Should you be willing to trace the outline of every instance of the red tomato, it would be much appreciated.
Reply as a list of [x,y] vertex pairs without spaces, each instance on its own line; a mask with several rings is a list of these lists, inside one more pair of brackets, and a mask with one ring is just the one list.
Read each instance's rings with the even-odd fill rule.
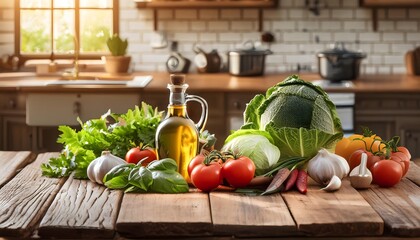
[[188,168],[188,173],[191,178],[191,176],[192,170],[197,166],[203,163],[205,158],[205,156],[203,154],[199,154],[193,158],[189,163]]
[[372,168],[375,163],[381,160],[382,159],[378,156],[373,155],[372,153],[362,149],[359,149],[352,153],[348,161],[350,167],[350,171],[352,170],[359,165],[360,165],[361,161],[361,157],[362,153],[366,153],[368,158],[367,159],[367,167],[371,172],[372,170]]
[[146,159],[142,161],[142,166],[146,166],[152,161],[157,159],[155,152],[149,149],[142,149],[138,147],[137,147],[130,149],[126,154],[125,159],[128,163],[132,163],[136,164],[141,160],[145,158],[147,158]]
[[218,187],[222,179],[221,170],[222,169],[221,165],[217,162],[213,162],[208,165],[202,164],[198,165],[194,168],[193,169],[191,173],[191,181],[194,186],[199,189],[203,191],[208,192]]
[[407,148],[405,147],[400,146],[396,148],[398,149],[397,150],[403,153],[407,156],[408,160],[412,159],[411,158],[411,154]]
[[252,160],[245,156],[242,156],[236,159],[228,159],[223,166],[222,173],[223,176],[230,185],[235,188],[238,188],[247,186],[253,178],[255,173],[255,165]]
[[392,152],[391,155],[391,160],[393,160],[401,164],[401,165],[403,169],[403,176],[405,176],[409,169],[410,161],[409,157],[405,154],[402,152]]
[[372,168],[373,181],[381,187],[391,187],[395,185],[400,182],[401,179],[403,174],[403,171],[401,167],[397,162],[390,160],[381,160],[374,164],[373,169]]

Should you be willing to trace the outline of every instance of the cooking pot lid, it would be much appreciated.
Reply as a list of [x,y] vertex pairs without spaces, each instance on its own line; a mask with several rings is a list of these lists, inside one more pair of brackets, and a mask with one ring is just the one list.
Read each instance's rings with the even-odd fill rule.
[[337,56],[343,58],[365,58],[366,56],[366,54],[361,52],[358,52],[350,51],[345,48],[343,43],[339,44],[334,44],[332,48],[330,49],[328,49],[318,53],[318,57],[331,56]]
[[249,41],[247,41],[243,43],[241,47],[231,51],[229,51],[229,54],[236,55],[263,55],[272,54],[272,53],[269,49],[265,49],[257,48],[254,43],[255,42]]

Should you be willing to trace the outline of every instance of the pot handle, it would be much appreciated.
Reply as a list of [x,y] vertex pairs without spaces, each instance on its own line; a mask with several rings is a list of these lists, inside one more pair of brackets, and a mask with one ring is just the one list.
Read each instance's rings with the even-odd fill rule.
[[206,54],[203,49],[200,48],[196,42],[193,46],[193,50],[196,54],[201,53],[205,55],[206,55]]

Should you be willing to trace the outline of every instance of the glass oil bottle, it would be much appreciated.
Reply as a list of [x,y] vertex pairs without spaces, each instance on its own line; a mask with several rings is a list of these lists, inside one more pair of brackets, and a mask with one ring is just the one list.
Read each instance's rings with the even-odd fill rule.
[[[208,109],[207,102],[201,97],[193,95],[187,95],[186,91],[189,85],[185,83],[185,75],[173,74],[169,76],[171,82],[167,87],[170,91],[169,103],[166,117],[158,126],[155,139],[158,159],[171,158],[175,160],[178,166],[178,172],[190,183],[190,179],[188,173],[188,165],[191,159],[195,157],[199,152],[199,132],[203,131],[207,121]],[[202,108],[202,113],[199,121],[196,125],[188,116],[187,111],[187,102],[196,101],[200,103]]]

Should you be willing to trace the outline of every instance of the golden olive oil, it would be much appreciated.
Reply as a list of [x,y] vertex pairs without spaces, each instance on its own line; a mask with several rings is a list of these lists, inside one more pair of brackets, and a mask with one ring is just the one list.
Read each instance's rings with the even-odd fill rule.
[[[188,173],[188,165],[191,159],[195,157],[199,152],[199,133],[205,126],[207,119],[207,104],[205,100],[197,96],[192,95],[188,95],[185,93],[188,86],[185,82],[184,75],[171,75],[171,80],[172,84],[168,84],[168,88],[170,92],[169,102],[167,114],[164,120],[158,126],[155,139],[158,159],[171,158],[175,160],[178,166],[178,172],[190,183],[190,179]],[[197,101],[201,103],[202,107],[202,115],[199,123],[196,124],[188,117],[186,101]]]

